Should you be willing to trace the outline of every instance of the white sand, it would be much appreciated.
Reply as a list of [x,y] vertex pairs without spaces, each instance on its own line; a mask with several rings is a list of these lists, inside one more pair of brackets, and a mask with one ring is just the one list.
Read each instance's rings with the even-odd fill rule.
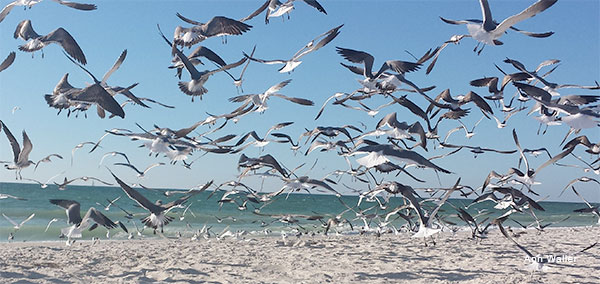
[[71,283],[249,283],[476,283],[600,283],[600,244],[581,254],[576,252],[597,241],[600,231],[599,227],[548,229],[540,234],[531,230],[516,239],[533,253],[573,256],[576,260],[559,265],[548,265],[549,272],[529,272],[525,254],[496,230],[480,243],[467,239],[467,231],[453,235],[445,233],[436,237],[437,244],[424,247],[422,240],[411,239],[408,234],[375,236],[370,235],[302,237],[296,246],[290,246],[297,241],[296,237],[288,238],[286,246],[282,244],[281,238],[255,238],[243,240],[226,240],[206,239],[108,241],[102,241],[94,245],[89,241],[80,241],[67,248],[63,242],[0,243],[0,282]]

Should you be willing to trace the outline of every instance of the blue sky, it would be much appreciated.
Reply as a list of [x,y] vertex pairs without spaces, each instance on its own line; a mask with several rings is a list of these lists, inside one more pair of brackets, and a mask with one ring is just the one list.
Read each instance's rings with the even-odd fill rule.
[[[80,142],[97,140],[109,128],[127,128],[137,132],[136,122],[149,129],[154,124],[175,129],[189,126],[207,117],[206,113],[223,114],[238,107],[226,99],[239,94],[230,78],[224,73],[213,75],[205,85],[209,91],[202,100],[193,102],[177,88],[178,80],[170,68],[170,50],[158,35],[157,23],[169,38],[177,25],[190,26],[174,16],[176,12],[202,23],[217,15],[240,19],[261,6],[263,1],[98,1],[98,10],[87,12],[71,9],[46,0],[28,10],[16,6],[0,25],[0,57],[4,58],[10,51],[18,52],[14,64],[0,74],[0,117],[20,141],[22,129],[26,130],[34,145],[30,158],[35,161],[51,153],[62,154],[66,159],[41,165],[35,173],[33,167],[23,170],[23,176],[43,181],[62,171],[70,178],[86,175],[112,181],[106,169],[97,165],[104,153],[116,150],[126,152],[134,164],[141,168],[156,162],[169,162],[166,158],[149,157],[147,150],[123,137],[109,137],[102,142],[103,148],[91,154],[85,148],[76,151],[74,166],[70,165],[71,149]],[[289,19],[275,18],[266,26],[263,14],[247,22],[254,27],[242,36],[228,36],[226,45],[218,38],[211,38],[201,43],[216,52],[228,63],[242,59],[242,51],[249,53],[256,44],[256,57],[287,59],[314,37],[340,24],[345,24],[338,37],[325,47],[304,57],[303,62],[292,74],[279,74],[276,66],[251,63],[245,76],[243,93],[260,93],[283,80],[292,79],[282,94],[314,100],[315,107],[300,106],[275,98],[269,101],[270,108],[263,114],[254,113],[212,135],[211,139],[228,134],[242,135],[253,129],[262,136],[271,125],[292,120],[295,124],[280,131],[297,138],[306,128],[364,123],[370,131],[383,116],[396,110],[399,120],[411,123],[419,120],[400,106],[387,107],[373,118],[362,112],[329,105],[318,122],[313,119],[322,103],[335,92],[350,92],[360,87],[356,76],[339,65],[345,60],[334,51],[336,46],[366,51],[374,55],[376,69],[386,60],[413,60],[406,50],[418,56],[442,43],[453,35],[466,33],[466,27],[445,24],[439,18],[461,19],[481,17],[478,2],[474,1],[321,1],[328,14],[324,15],[299,0]],[[445,49],[432,73],[426,76],[424,69],[406,76],[419,86],[437,86],[429,93],[432,97],[447,88],[455,95],[474,91],[481,95],[488,95],[486,89],[470,87],[468,81],[486,76],[501,76],[494,64],[511,73],[514,69],[501,61],[508,57],[516,59],[532,69],[545,59],[561,59],[560,67],[548,78],[555,82],[589,85],[600,78],[600,3],[591,1],[560,1],[546,11],[517,25],[521,29],[538,32],[555,31],[553,36],[543,39],[536,39],[512,32],[502,36],[503,46],[487,46],[479,57],[472,50],[477,43],[468,38]],[[33,55],[16,50],[23,41],[11,38],[16,26],[23,19],[30,19],[37,33],[45,34],[59,27],[65,28],[77,41],[88,58],[86,68],[99,78],[109,69],[123,50],[128,49],[127,58],[119,70],[110,77],[109,84],[125,86],[140,82],[132,91],[138,96],[150,98],[175,106],[174,110],[152,105],[151,110],[127,104],[125,118],[100,119],[93,110],[88,111],[88,117],[67,117],[47,107],[42,95],[49,93],[64,74],[68,72],[71,85],[82,87],[92,80],[65,57],[57,44],[44,48],[44,59],[38,51]],[[218,183],[234,178],[238,173],[236,166],[239,155],[219,155],[209,154],[197,160],[191,170],[171,165],[153,169],[148,176],[140,180],[130,169],[110,165],[120,159],[107,157],[104,163],[129,183],[139,182],[149,187],[186,188],[214,179]],[[455,133],[450,141],[455,144],[478,145],[502,149],[516,149],[510,132],[515,127],[524,148],[547,147],[553,155],[560,152],[559,142],[568,130],[567,126],[552,126],[545,135],[536,135],[538,122],[523,112],[510,118],[507,128],[498,129],[494,121],[485,119],[476,129],[476,135],[468,141],[461,133]],[[464,150],[455,155],[435,162],[457,174],[437,176],[429,169],[410,169],[411,173],[429,181],[426,185],[415,184],[405,176],[380,176],[418,187],[450,187],[460,175],[463,184],[479,187],[491,169],[502,173],[515,166],[519,156],[487,153],[474,158],[472,153]],[[286,146],[271,143],[262,151],[252,146],[243,152],[252,158],[269,152],[290,168],[307,163],[299,172],[318,179],[334,169],[348,167],[334,152],[302,155],[308,145],[295,155]],[[596,177],[579,169],[552,166],[538,174],[540,196],[558,201],[558,192],[572,179],[584,175]],[[499,21],[524,9],[535,1],[495,1],[490,2],[494,18]],[[579,184],[578,188],[591,200],[600,201],[600,192],[595,185]],[[0,134],[0,160],[9,160],[13,157],[5,134]],[[463,122],[472,126],[481,116],[481,112],[472,106],[471,115]],[[1,169],[0,182],[14,182],[14,172]],[[443,121],[440,127],[440,135],[457,126],[457,121]],[[581,131],[596,143],[600,137],[596,128]],[[449,151],[430,148],[428,152],[416,150],[427,158]],[[388,101],[379,97],[365,102],[374,108]],[[410,93],[409,97],[425,110],[427,103],[421,98]],[[571,89],[562,94],[598,94],[592,92]],[[546,160],[541,157],[529,159],[535,168]],[[575,152],[590,161],[589,155],[580,148]],[[572,194],[567,194],[559,200],[579,200]],[[273,180],[269,188],[278,189],[282,183]],[[312,172],[308,170],[317,157],[319,162]],[[568,158],[563,163],[576,164],[576,159]],[[208,64],[197,69],[213,69],[214,65]],[[510,87],[505,96],[512,96],[514,88]],[[183,80],[189,80],[189,74],[184,71]],[[210,128],[203,126],[197,132],[204,132]],[[242,68],[231,71],[236,76]],[[22,108],[12,114],[14,106]],[[337,189],[347,193],[341,184]]]

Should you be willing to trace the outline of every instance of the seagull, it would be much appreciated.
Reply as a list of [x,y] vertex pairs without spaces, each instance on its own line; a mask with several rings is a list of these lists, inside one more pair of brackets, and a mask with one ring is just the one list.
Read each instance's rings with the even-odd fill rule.
[[[103,83],[100,81],[90,72],[84,67],[71,58],[72,57],[67,56],[67,58],[80,68],[91,77],[94,83],[79,91],[73,98],[73,100],[90,104],[97,104],[99,111],[99,115],[102,117],[100,113],[100,108],[108,111],[113,114],[122,118],[124,118],[125,114],[122,108],[109,92],[103,87]],[[128,90],[136,85],[136,83],[128,88],[123,89],[118,92],[128,91]]]
[[[278,17],[288,13],[288,19],[289,17],[289,12],[295,8],[293,4],[294,0],[289,0],[285,2],[282,2],[278,0],[266,0],[266,2],[255,11],[248,16],[239,21],[243,22],[247,21],[255,17],[261,13],[266,10],[265,19],[265,24],[269,24],[269,18]],[[327,14],[324,8],[315,0],[302,0],[307,4],[313,7],[323,14]]]
[[499,228],[502,234],[513,243],[528,256],[528,258],[531,262],[529,268],[534,271],[544,271],[544,264],[549,263],[549,259],[540,254],[534,255],[528,250],[513,239],[502,225],[502,221],[496,219],[492,222],[496,221],[495,223]]
[[[0,23],[6,17],[15,6],[23,6],[26,8],[30,8],[43,0],[15,0],[4,7],[0,13]],[[84,4],[75,2],[59,0],[53,0],[53,1],[66,6],[76,9],[85,11],[96,10],[97,6],[94,4]]]
[[15,196],[7,194],[0,193],[0,200],[5,199],[11,198],[12,199],[26,201],[27,199],[20,197]]
[[459,120],[456,120],[459,122],[460,126],[450,130],[447,133],[443,143],[446,143],[447,140],[451,134],[462,129],[463,129],[465,133],[465,137],[469,139],[473,137],[476,133],[475,134],[474,130],[483,119],[486,116],[482,116],[478,122],[472,127],[470,131],[468,129],[466,125]]
[[291,79],[289,79],[272,86],[264,93],[258,94],[254,94],[242,95],[230,98],[229,101],[234,102],[250,102],[257,107],[254,111],[262,113],[268,108],[267,104],[267,100],[272,96],[279,97],[294,103],[306,106],[313,106],[314,102],[306,99],[293,97],[289,97],[278,93],[276,93],[291,82]]
[[408,150],[400,149],[396,148],[392,145],[373,144],[373,145],[363,146],[346,155],[349,156],[353,156],[359,154],[368,154],[356,160],[359,164],[369,168],[374,167],[389,162],[393,159],[404,162],[408,165],[416,165],[420,167],[428,167],[447,174],[452,173],[434,164],[427,159],[416,152]]
[[[125,59],[127,54],[127,49],[125,49],[118,58],[114,65],[105,74],[99,84],[113,97],[117,94],[122,94],[137,104],[143,106],[141,107],[149,108],[149,106],[142,102],[140,98],[137,97],[129,90],[138,85],[138,83],[135,83],[130,86],[125,88],[118,86],[113,86],[115,87],[109,86],[106,82],[111,75],[121,66]],[[104,115],[100,115],[100,117],[104,118]]]
[[29,154],[31,153],[33,146],[25,130],[22,131],[23,137],[23,149],[19,144],[16,139],[5,124],[0,120],[2,127],[12,148],[14,158],[13,159],[13,164],[8,164],[11,162],[1,162],[5,164],[5,168],[9,170],[16,170],[16,179],[22,179],[21,170],[35,163],[29,159]]
[[13,220],[7,216],[3,213],[2,214],[4,217],[6,219],[14,226],[15,232],[19,230],[25,223],[32,219],[35,215],[35,213],[33,213],[28,217],[21,222],[19,223],[17,223]]
[[195,26],[188,28],[177,26],[174,32],[174,44],[184,46],[190,47],[195,44],[205,40],[211,37],[231,35],[241,35],[245,32],[249,31],[252,26],[236,20],[221,16],[214,17],[206,23],[198,22],[187,18],[178,13],[177,12],[177,17],[186,22]]
[[[224,60],[218,55],[210,49],[206,47],[202,46],[198,46],[194,51],[187,56],[189,60],[193,65],[204,64],[198,57],[205,57],[219,66],[225,66],[226,64]],[[176,75],[180,80],[181,78],[182,71],[185,67],[183,63],[177,55],[173,54],[174,56],[172,60],[172,65],[167,68],[172,69],[176,69]]]
[[525,185],[529,188],[532,185],[537,184],[534,180],[535,176],[540,170],[549,165],[554,163],[563,158],[572,152],[574,148],[570,148],[556,155],[540,166],[535,170],[530,167],[523,150],[519,142],[515,129],[512,130],[513,139],[517,148],[520,153],[521,159],[525,162],[526,172],[524,173],[514,168],[509,169],[509,174],[516,174],[517,176],[516,181]]
[[479,146],[458,145],[446,144],[448,143],[441,142],[439,147],[458,148],[466,148],[471,149],[471,152],[475,154],[481,154],[487,152],[495,152],[501,154],[512,154],[517,152],[519,150],[499,150],[488,148],[483,148]]
[[98,205],[103,206],[105,211],[108,211],[109,210],[111,205],[121,198],[121,196],[118,196],[118,197],[112,200],[106,199],[107,203],[108,201],[107,205],[103,205],[97,202],[95,203]]
[[446,41],[440,46],[435,49],[431,54],[433,57],[433,59],[428,67],[427,66],[426,73],[427,75],[431,72],[435,65],[439,56],[440,55],[442,50],[450,44],[450,43],[459,44],[461,40],[465,37],[470,37],[470,35],[453,35],[450,39]]
[[[413,91],[418,93],[431,103],[439,107],[447,106],[446,105],[440,104],[425,94],[426,89],[420,88],[417,85],[405,78],[404,74],[418,70],[423,62],[427,60],[427,53],[420,59],[416,62],[409,62],[397,60],[389,60],[384,62],[378,72],[374,74],[372,72],[374,57],[370,54],[366,52],[344,48],[336,47],[338,53],[347,60],[354,63],[364,64],[364,68],[348,65],[341,63],[341,65],[348,69],[353,73],[364,76],[364,80],[358,81],[365,87],[361,90],[368,93],[374,91],[381,92],[378,85],[380,84],[375,81],[381,76],[388,77],[388,80],[393,80],[395,86],[403,83],[411,87]],[[399,74],[393,74],[385,72],[390,69],[398,73]]]
[[51,154],[40,160],[35,164],[34,172],[35,171],[40,163],[45,162],[51,162],[50,158],[55,157],[60,158],[58,159],[62,159],[64,158],[60,155],[56,154]]
[[284,178],[285,184],[278,193],[282,192],[286,189],[291,189],[290,193],[294,191],[304,190],[308,191],[309,189],[316,188],[322,188],[327,190],[335,194],[338,198],[341,197],[341,194],[326,183],[324,181],[310,178],[307,176],[302,176],[295,179],[290,179]]
[[80,177],[69,180],[65,177],[62,183],[60,184],[54,182],[54,184],[59,187],[57,188],[60,190],[65,190],[67,185],[68,185],[73,182],[79,180],[81,180],[85,182],[90,180],[95,181],[97,181],[105,185],[113,185],[110,183],[106,182],[94,177],[85,176],[81,176],[83,177]]
[[[141,206],[151,212],[150,216],[143,218],[142,221],[145,225],[154,229],[155,234],[157,229],[159,226],[162,234],[163,231],[163,227],[173,220],[173,218],[165,214],[175,207],[184,203],[199,191],[195,190],[183,197],[169,203],[163,205],[159,199],[155,204],[151,202],[137,191],[130,187],[111,172],[112,175],[123,190],[127,194],[129,198],[137,202]],[[207,188],[213,182],[209,182],[205,187]]]
[[574,138],[568,142],[567,142],[563,148],[563,150],[569,148],[573,148],[577,146],[578,145],[582,145],[588,148],[588,149],[584,150],[588,153],[593,154],[600,154],[600,142],[598,143],[591,143],[587,137],[587,136],[583,135]]
[[337,53],[341,55],[345,59],[353,63],[364,64],[364,69],[361,70],[365,78],[373,80],[376,79],[387,70],[391,69],[396,72],[402,74],[409,72],[415,71],[419,69],[421,64],[397,60],[389,60],[384,62],[378,72],[373,75],[372,70],[374,61],[374,57],[370,54],[366,52],[344,48],[336,47]]
[[52,219],[48,222],[47,227],[46,227],[44,232],[47,232],[51,224],[58,221],[60,219],[54,218]]
[[[19,50],[27,52],[34,52],[43,48],[51,43],[56,43],[61,45],[64,50],[72,57],[79,62],[84,65],[87,63],[84,53],[71,35],[64,29],[60,27],[44,36],[39,35],[34,31],[30,20],[24,20],[19,23],[13,35],[15,39],[20,38],[28,42],[23,45],[19,46]],[[42,52],[42,58],[43,56],[43,50]]]
[[[503,43],[498,40],[506,30],[511,29],[532,37],[542,38],[551,36],[554,32],[538,33],[533,33],[520,30],[512,26],[526,19],[533,17],[547,9],[556,3],[558,0],[539,0],[518,14],[508,17],[499,24],[493,20],[491,11],[487,0],[479,0],[482,13],[483,20],[461,20],[459,21],[446,19],[440,16],[441,20],[449,24],[459,25],[460,24],[466,24],[470,36],[479,42],[474,51],[476,51],[480,42],[484,45],[502,45]],[[479,54],[483,50],[483,46],[478,52]]]
[[143,178],[148,171],[153,168],[159,166],[165,165],[165,163],[155,163],[150,165],[143,171],[138,170],[136,167],[129,163],[114,163],[114,165],[125,166],[126,166],[132,169],[138,173],[138,177]]
[[[528,71],[522,63],[518,61],[513,59],[507,58],[503,62],[511,64],[517,69],[542,83],[545,86],[542,88],[553,96],[557,96],[561,95],[557,91],[557,89],[566,88],[578,88],[583,89],[596,90],[600,89],[600,85],[596,82],[596,85],[590,86],[586,86],[575,84],[561,84],[553,83],[548,81],[543,78],[546,75],[540,76],[537,73],[544,62],[534,71]],[[598,98],[594,96],[587,96],[592,100],[588,101],[582,101],[583,104],[588,103],[595,102]],[[560,98],[564,100],[569,100],[565,96]],[[573,100],[570,102],[574,102],[578,100]],[[551,59],[550,62],[554,62]]]
[[[207,70],[199,72],[190,61],[178,48],[174,47],[173,50],[182,62],[190,74],[192,80],[188,82],[180,81],[178,84],[180,90],[184,93],[192,97],[193,102],[195,96],[203,97],[201,96],[209,91],[203,86],[210,76],[221,71],[228,70],[234,68],[243,64],[247,60],[246,56],[239,61],[231,64],[226,65],[214,70]],[[170,47],[172,44],[170,42],[164,35],[160,29],[161,28],[157,25],[160,34]]]
[[[339,29],[344,25],[340,25],[318,36],[305,45],[305,46],[293,55],[291,59],[287,60],[266,60],[254,58],[244,53],[244,55],[251,60],[261,63],[266,64],[284,64],[284,66],[278,70],[280,74],[281,73],[287,73],[291,72],[303,62],[298,59],[304,56],[321,48],[330,42],[339,34]],[[315,43],[319,38],[323,38],[322,39],[315,44]]]
[[[233,80],[234,85],[235,85],[238,92],[239,93],[240,91],[243,92],[242,83],[243,85],[243,77],[246,70],[251,60],[248,60],[244,66],[240,75],[238,78],[234,77],[231,73],[226,70],[223,71],[230,76]],[[249,57],[255,56],[254,55],[256,49],[256,45],[255,45]]]
[[48,185],[52,180],[65,173],[65,171],[58,173],[51,177],[44,183],[43,183],[39,181],[34,179],[24,178],[22,179],[25,180],[26,180],[34,182],[40,185],[41,188],[44,189],[48,187]]
[[114,156],[119,155],[125,158],[126,162],[130,164],[130,161],[125,153],[114,151],[112,151],[104,154],[100,161],[99,166],[99,168],[105,158],[108,156]]
[[598,217],[598,219],[597,223],[600,224],[600,211],[598,206],[593,206],[585,199],[575,190],[574,186],[571,186],[572,189],[575,194],[586,204],[588,208],[578,209],[574,210],[574,212],[583,213],[592,213]]
[[57,84],[53,90],[52,94],[43,95],[49,107],[55,108],[59,110],[57,115],[64,109],[68,109],[67,117],[69,117],[71,113],[71,107],[75,107],[75,111],[85,111],[91,107],[91,104],[86,102],[75,102],[74,97],[81,92],[82,89],[74,87],[68,82],[68,78],[69,74],[67,72]]
[[238,160],[238,169],[242,167],[247,169],[241,176],[245,175],[246,172],[250,170],[255,170],[262,167],[266,166],[274,169],[279,172],[282,176],[287,178],[289,175],[287,172],[278,162],[273,156],[269,154],[261,156],[257,158],[249,158],[243,153]]
[[86,141],[88,142],[84,142],[80,143],[77,145],[72,149],[71,162],[71,166],[73,165],[74,157],[75,152],[79,149],[86,145],[93,145],[97,144],[91,141]]
[[415,210],[418,216],[420,221],[419,228],[417,232],[410,237],[415,238],[424,238],[431,237],[441,231],[441,228],[433,228],[433,222],[437,213],[453,192],[457,189],[461,179],[459,177],[455,184],[452,188],[448,189],[446,193],[442,198],[435,209],[434,209],[427,217],[420,206],[419,202],[414,195],[416,194],[413,188],[409,186],[401,186],[396,188],[409,202],[410,206]]
[[16,53],[14,52],[10,52],[9,54],[0,65],[0,72],[1,72],[6,69],[14,62],[16,55]]
[[[119,225],[123,231],[128,232],[125,226],[119,222],[115,223],[99,211],[93,207],[90,207],[82,219],[80,213],[80,203],[72,200],[54,199],[50,199],[50,203],[51,203],[66,209],[67,223],[73,226],[61,229],[61,233],[68,238],[67,241],[67,245],[72,245],[71,238],[81,238],[81,232],[90,226],[90,230],[95,229],[98,224],[104,226],[107,230],[115,228]],[[96,224],[91,225],[92,221]]]

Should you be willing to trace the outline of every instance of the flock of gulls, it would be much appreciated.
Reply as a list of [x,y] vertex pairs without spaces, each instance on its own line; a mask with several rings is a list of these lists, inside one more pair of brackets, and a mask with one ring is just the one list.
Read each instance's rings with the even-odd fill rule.
[[[600,183],[594,176],[600,174],[600,142],[597,137],[576,136],[583,129],[598,128],[600,115],[599,95],[562,95],[564,88],[600,90],[598,83],[587,85],[553,83],[550,78],[560,60],[543,61],[535,69],[511,58],[504,61],[513,71],[505,71],[498,66],[499,77],[472,78],[470,85],[484,95],[471,91],[463,95],[452,95],[448,88],[436,96],[431,94],[435,87],[423,87],[409,80],[410,74],[425,68],[431,73],[444,48],[470,38],[477,43],[474,56],[482,54],[484,47],[502,45],[501,36],[510,30],[535,38],[548,38],[553,32],[527,32],[514,26],[554,6],[557,0],[539,0],[524,10],[499,22],[494,19],[487,0],[480,0],[482,19],[456,20],[440,18],[445,24],[466,25],[467,33],[456,35],[413,61],[385,60],[378,70],[373,54],[348,47],[336,47],[342,66],[357,76],[361,86],[355,90],[341,90],[325,100],[314,120],[333,106],[363,111],[373,117],[393,105],[412,114],[402,116],[391,111],[372,128],[368,126],[342,125],[318,126],[301,134],[296,138],[283,130],[294,122],[285,122],[274,125],[261,136],[257,131],[240,134],[218,135],[229,121],[235,122],[255,112],[267,112],[269,98],[279,98],[304,107],[314,106],[314,101],[281,94],[292,79],[280,82],[257,94],[242,94],[228,99],[237,106],[231,112],[211,115],[182,129],[163,128],[155,125],[150,130],[139,124],[139,131],[118,128],[107,130],[97,142],[84,142],[72,149],[71,164],[76,151],[88,145],[91,152],[99,150],[101,141],[109,136],[141,143],[158,161],[146,167],[132,164],[126,153],[115,151],[106,153],[102,158],[119,157],[123,161],[113,165],[128,168],[139,177],[151,174],[153,168],[170,165],[192,168],[194,155],[239,155],[237,179],[218,184],[212,181],[191,190],[168,192],[181,197],[165,204],[148,200],[143,193],[147,188],[139,184],[130,184],[107,168],[114,180],[108,181],[86,176],[53,183],[62,190],[67,190],[70,183],[79,180],[120,186],[127,197],[149,213],[140,221],[160,235],[178,211],[188,211],[184,204],[194,196],[208,189],[213,190],[209,198],[223,192],[217,202],[221,205],[232,204],[238,208],[273,220],[296,227],[298,234],[307,233],[303,226],[314,223],[322,234],[349,229],[378,235],[391,232],[408,232],[415,238],[435,243],[434,236],[444,229],[457,226],[446,218],[455,215],[471,228],[473,240],[485,238],[489,228],[498,227],[502,234],[528,255],[534,256],[515,240],[516,235],[503,223],[517,214],[532,216],[536,221],[522,226],[542,230],[549,225],[537,219],[535,211],[543,211],[536,175],[546,167],[571,166],[583,169],[584,174],[566,184],[563,191],[572,190],[589,206],[575,211],[600,217],[598,206],[591,205],[575,189],[576,184],[587,182]],[[242,78],[249,64],[269,64],[282,66],[277,72],[289,73],[300,66],[304,57],[329,45],[342,30],[343,24],[318,35],[287,59],[257,58],[253,51],[228,64],[216,52],[200,44],[219,36],[225,45],[227,36],[242,36],[252,30],[251,20],[265,11],[265,24],[272,18],[289,16],[297,4],[304,2],[326,16],[326,9],[315,0],[293,1],[268,0],[247,17],[238,20],[223,16],[216,16],[203,23],[178,14],[183,26],[176,27],[172,38],[165,36],[157,24],[157,35],[165,40],[165,57],[172,56],[172,66],[180,80],[175,87],[193,100],[211,92],[203,85],[214,75],[225,73],[243,93]],[[95,107],[99,117],[126,117],[123,107],[129,103],[147,108],[149,102],[169,109],[173,107],[150,98],[137,97],[131,91],[138,83],[127,86],[111,86],[108,80],[126,59],[126,49],[100,80],[85,68],[87,58],[74,37],[62,26],[42,36],[34,30],[31,19],[18,23],[13,38],[25,41],[17,48],[22,52],[35,52],[55,43],[61,46],[66,57],[90,76],[94,83],[82,88],[72,86],[66,73],[44,100],[51,108],[77,115]],[[452,144],[451,134],[464,132],[466,139],[475,136],[475,129],[483,119],[494,120],[499,128],[509,127],[511,116],[521,112],[535,115],[541,126],[566,125],[569,130],[560,145],[564,145],[561,153],[552,153],[545,148],[531,149],[520,143],[517,129],[512,130],[512,141],[503,150],[480,146]],[[404,183],[427,184],[410,167],[416,167],[444,175],[454,174],[451,168],[441,167],[439,161],[462,150],[476,154],[514,155],[514,167],[492,169],[479,187],[462,184],[460,176],[452,186],[422,191]],[[298,176],[296,172],[304,165],[291,169],[270,153],[251,158],[242,152],[249,146],[264,148],[270,143],[288,144],[291,151],[315,156],[311,152],[335,152],[349,167],[336,170],[323,177]],[[261,213],[262,208],[277,201],[276,197],[296,192],[316,192],[335,195],[346,209],[335,216]],[[108,230],[118,228],[134,236],[121,220],[113,221],[92,206],[82,218],[78,201],[51,199],[49,203],[64,208],[70,226],[61,230],[69,245],[85,231],[101,225]],[[59,154],[51,154],[37,161],[29,160],[34,146],[26,132],[22,132],[21,144],[4,122],[0,121],[2,131],[12,146],[13,161],[3,161],[6,170],[15,170],[17,179],[37,182],[44,188],[64,171],[45,182],[23,176],[23,169],[64,158]],[[453,193],[473,199],[472,204],[487,202],[491,207],[507,211],[499,217],[490,218],[488,209],[473,215],[467,212],[468,207],[459,207],[446,202]],[[282,181],[283,187],[271,192],[263,192],[244,183],[249,176]],[[359,196],[359,204],[347,204],[341,199],[342,177],[348,177],[357,184],[352,188]],[[1,22],[15,6],[33,7],[39,0],[15,0],[0,12]],[[134,215],[117,205],[128,200],[118,197],[102,207],[120,207],[127,222],[134,225],[139,232]],[[211,233],[206,226],[193,237],[209,237],[240,236],[240,232]],[[53,0],[58,3],[78,10],[93,11],[96,5]],[[478,110],[484,116],[470,128],[462,120]],[[14,61],[18,52],[10,52],[0,66],[0,71],[6,71]],[[366,103],[375,96],[389,102],[377,108],[369,108]],[[428,150],[438,148],[452,151],[435,157],[425,157]],[[437,133],[441,123],[459,125],[446,133]],[[539,155],[548,157],[537,169],[529,160]],[[402,205],[394,208],[389,207],[391,196],[402,198]],[[206,59],[215,65],[214,69],[201,71],[196,66],[207,64]],[[19,223],[5,216],[13,224],[16,231],[35,215]],[[406,220],[401,228],[394,227],[391,222],[399,218]],[[577,165],[561,164],[567,156],[577,160]],[[368,209],[359,209],[363,201],[376,204]],[[12,198],[22,200],[26,198],[1,194],[0,199]],[[363,220],[365,225],[358,229],[352,220]],[[211,127],[201,135],[195,130],[203,126]],[[452,205],[454,210],[440,210],[443,204]],[[120,93],[127,99],[120,104],[116,99]],[[538,258],[534,264],[540,268],[544,260]],[[237,69],[242,69],[239,76],[231,75]],[[183,48],[193,48],[187,56]]]

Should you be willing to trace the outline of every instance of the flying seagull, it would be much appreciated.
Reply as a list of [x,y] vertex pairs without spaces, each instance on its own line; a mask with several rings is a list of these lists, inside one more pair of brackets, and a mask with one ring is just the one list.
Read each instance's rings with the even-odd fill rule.
[[389,162],[393,159],[403,162],[409,165],[416,165],[420,167],[428,167],[447,174],[452,173],[434,164],[427,159],[416,152],[408,150],[400,149],[396,148],[392,145],[384,145],[376,144],[361,147],[348,154],[348,156],[353,156],[359,154],[367,154],[367,155],[356,160],[359,164],[369,168]]
[[[265,23],[268,24],[270,18],[282,16],[287,13],[289,19],[289,12],[295,8],[293,4],[294,0],[289,0],[285,2],[282,2],[278,0],[266,0],[266,2],[262,5],[255,11],[248,16],[239,21],[243,22],[247,21],[255,17],[261,13],[266,10],[265,19]],[[313,7],[323,14],[327,14],[324,8],[315,0],[302,0],[307,4]]]
[[[88,86],[80,91],[74,96],[73,100],[80,102],[84,102],[90,104],[96,104],[101,108],[108,111],[113,114],[122,118],[124,118],[125,114],[122,108],[119,104],[113,97],[103,86],[103,82],[98,80],[95,76],[84,67],[80,64],[76,62],[70,57],[68,56],[66,57],[79,67],[91,77],[94,82],[94,84]],[[121,92],[135,86],[135,84],[130,87],[119,91]],[[100,109],[99,114],[100,116]]]
[[[178,48],[174,47],[173,50],[182,62],[190,74],[191,78],[189,82],[180,81],[178,84],[181,91],[186,94],[192,97],[192,102],[195,96],[201,96],[209,91],[202,85],[208,80],[210,76],[221,71],[228,70],[234,68],[243,64],[247,60],[246,56],[239,61],[231,64],[226,65],[214,70],[207,70],[199,72],[190,61]],[[160,34],[170,47],[171,46],[170,42],[164,35],[160,29],[161,28],[157,25]]]
[[[81,232],[89,227],[91,231],[99,225],[101,225],[108,229],[116,228],[117,224],[121,227],[123,231],[128,232],[127,228],[120,222],[115,223],[99,211],[93,207],[90,207],[82,219],[80,213],[80,203],[76,201],[59,199],[51,199],[50,202],[51,203],[66,209],[67,220],[68,224],[72,224],[73,226],[61,229],[61,233],[68,238],[67,241],[67,245],[72,245],[71,238],[81,238]],[[91,225],[92,221],[96,224]]]
[[314,105],[314,102],[302,98],[290,97],[277,93],[280,90],[291,82],[291,79],[289,79],[272,86],[264,93],[258,94],[254,94],[242,95],[230,98],[229,101],[234,102],[250,102],[257,107],[256,108],[255,111],[261,113],[268,109],[267,100],[272,96],[279,97],[294,103],[306,106],[310,106]]
[[[275,59],[277,60],[266,60],[254,58],[244,53],[245,56],[251,60],[261,63],[266,64],[283,64],[285,65],[278,70],[281,73],[287,73],[292,71],[302,63],[299,59],[308,53],[313,52],[319,49],[327,44],[335,38],[339,33],[339,29],[344,25],[340,25],[318,36],[305,45],[305,46],[293,55],[291,59],[287,60]],[[315,44],[316,41],[321,38],[322,39]]]
[[44,162],[48,163],[51,162],[51,158],[54,157],[56,157],[60,159],[64,159],[63,158],[61,155],[55,154],[51,154],[45,157],[46,158],[41,159],[37,162],[36,162],[34,170],[38,167],[40,163]]
[[[520,30],[512,26],[526,19],[533,17],[547,9],[556,3],[558,0],[539,0],[524,10],[517,14],[509,17],[504,20],[499,24],[493,20],[491,11],[487,0],[479,0],[482,13],[483,20],[461,20],[459,21],[446,19],[440,16],[441,20],[449,24],[453,24],[457,25],[462,24],[466,24],[470,36],[476,40],[484,45],[502,45],[503,43],[498,40],[509,28],[529,36],[540,38],[548,37],[554,33],[552,32],[540,33],[533,33]],[[479,53],[483,50],[483,46],[478,52]],[[478,46],[474,49],[477,50]]]
[[25,130],[22,131],[23,137],[23,147],[21,147],[16,139],[10,131],[6,125],[6,124],[0,121],[3,130],[11,146],[13,153],[13,163],[5,162],[5,168],[9,170],[16,170],[16,179],[22,179],[21,170],[35,163],[29,159],[29,154],[31,153],[33,146]]
[[174,44],[184,46],[190,47],[195,44],[205,40],[211,37],[231,35],[241,35],[245,32],[249,31],[252,26],[230,18],[219,16],[214,17],[206,23],[198,22],[187,18],[178,13],[177,12],[177,17],[186,22],[195,26],[188,28],[177,26],[174,33]]
[[[78,44],[75,40],[66,30],[61,27],[58,28],[43,37],[34,31],[30,20],[24,20],[19,23],[14,33],[14,38],[20,38],[28,42],[20,46],[19,45],[19,50],[27,52],[34,52],[43,48],[52,43],[60,44],[64,50],[72,57],[79,62],[84,65],[87,63],[85,56]],[[42,52],[42,58],[43,56],[43,50]]]
[[13,224],[15,231],[17,231],[27,222],[32,219],[35,215],[35,213],[33,213],[28,217],[21,222],[19,223],[16,222],[7,216],[3,213],[2,214],[6,220],[7,219],[11,224]]
[[[195,194],[203,190],[194,190],[183,197],[163,205],[159,199],[155,204],[151,202],[137,191],[126,184],[111,172],[111,173],[117,182],[130,199],[134,200],[141,206],[151,212],[150,216],[143,218],[142,221],[147,227],[152,227],[155,234],[158,227],[163,233],[163,226],[165,226],[173,220],[173,218],[165,214],[175,207],[184,203]],[[212,181],[204,185],[204,189],[208,188],[212,183]]]
[[144,177],[147,172],[151,169],[155,167],[165,165],[164,163],[158,163],[152,164],[147,167],[142,171],[138,170],[135,166],[129,163],[114,163],[114,165],[125,166],[126,166],[132,169],[138,173],[138,177]]
[[[30,8],[43,0],[15,0],[4,7],[0,13],[0,23],[6,17],[15,6],[23,6],[26,8]],[[87,11],[98,9],[95,4],[84,4],[75,2],[59,0],[52,0],[58,3],[75,9]]]

